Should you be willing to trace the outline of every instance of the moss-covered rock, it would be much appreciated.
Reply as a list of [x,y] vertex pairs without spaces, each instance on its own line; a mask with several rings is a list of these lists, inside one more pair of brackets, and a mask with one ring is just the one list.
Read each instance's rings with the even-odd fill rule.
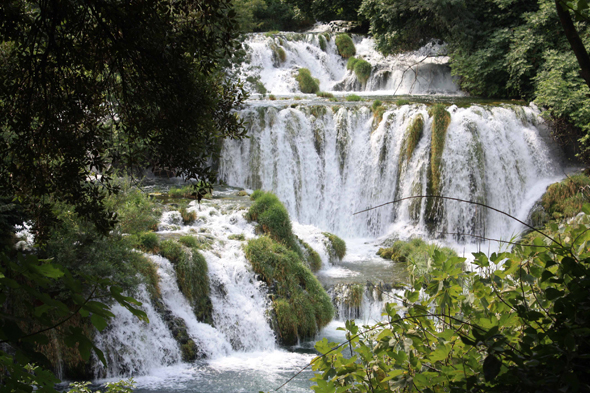
[[274,240],[286,246],[297,253],[302,257],[303,253],[297,242],[293,233],[290,218],[286,209],[274,193],[257,190],[250,196],[254,201],[246,215],[246,218],[251,221],[257,221],[259,225],[258,228],[260,232],[268,235]]
[[304,259],[308,268],[314,272],[316,272],[320,269],[322,265],[322,261],[319,255],[309,244],[302,240],[298,238],[303,247]]
[[[440,195],[441,189],[441,177],[442,157],[444,150],[447,130],[451,120],[451,116],[443,104],[436,104],[429,109],[429,113],[432,118],[432,136],[431,141],[430,164],[428,175],[428,195]],[[442,200],[439,198],[427,198],[426,211],[425,220],[428,228],[432,233],[440,221],[442,216]]]
[[345,58],[349,58],[356,54],[356,49],[354,44],[351,38],[348,34],[340,34],[336,36],[335,41],[338,51],[341,56]]
[[327,244],[329,251],[335,255],[338,259],[342,259],[346,253],[346,243],[341,239],[335,235],[327,232],[323,232],[323,235],[327,238],[328,242]]
[[360,82],[364,85],[370,76],[371,74],[372,68],[371,64],[363,59],[358,59],[354,64],[354,71],[357,78]]
[[570,176],[561,182],[550,185],[545,193],[542,197],[542,205],[547,214],[553,218],[557,219],[575,216],[580,212],[584,203],[590,202],[590,177],[583,174],[577,174]]
[[296,79],[299,85],[301,92],[310,94],[319,92],[319,81],[317,78],[313,78],[309,69],[305,68],[301,68],[298,70],[298,74],[295,79]]
[[307,268],[299,255],[266,235],[259,238],[250,240],[245,250],[247,258],[250,262],[254,270],[273,290],[273,309],[277,316],[279,341],[284,344],[289,345],[296,344],[298,339],[313,337],[321,327],[325,326],[333,318],[333,307],[329,296],[312,272]]

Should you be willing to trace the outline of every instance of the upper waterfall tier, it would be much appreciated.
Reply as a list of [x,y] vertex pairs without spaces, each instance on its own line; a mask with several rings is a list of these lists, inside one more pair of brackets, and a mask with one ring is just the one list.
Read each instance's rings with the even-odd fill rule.
[[[548,132],[536,108],[512,105],[494,106],[474,105],[468,108],[417,105],[389,106],[380,121],[378,110],[373,114],[368,104],[338,106],[268,103],[244,109],[242,116],[249,125],[249,139],[225,142],[220,165],[220,177],[230,185],[271,190],[284,202],[293,218],[304,224],[312,224],[346,237],[379,236],[397,228],[398,232],[421,233],[463,242],[473,242],[471,235],[501,238],[505,239],[521,229],[516,222],[505,216],[479,206],[453,201],[428,198],[406,200],[357,215],[352,214],[368,207],[415,195],[442,195],[486,204],[524,220],[534,203],[549,185],[564,173],[546,142]],[[438,114],[432,108],[442,109]]]
[[336,34],[322,33],[285,33],[269,34],[255,33],[247,36],[243,44],[246,51],[244,61],[237,70],[242,79],[247,81],[247,86],[253,93],[266,91],[270,94],[281,95],[302,94],[295,78],[299,68],[308,68],[313,78],[318,78],[320,90],[330,92],[356,92],[405,95],[410,94],[443,94],[448,95],[461,94],[452,76],[444,46],[431,43],[417,51],[398,55],[385,57],[376,51],[373,39],[356,35],[352,35],[356,50],[355,58],[362,58],[371,64],[372,70],[368,79],[362,84],[353,71],[346,69],[347,60],[338,54],[335,42]]

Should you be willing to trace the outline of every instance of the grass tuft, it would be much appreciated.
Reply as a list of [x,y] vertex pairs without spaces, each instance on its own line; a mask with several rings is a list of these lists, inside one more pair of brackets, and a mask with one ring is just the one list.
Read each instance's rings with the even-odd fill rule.
[[332,93],[324,92],[319,92],[315,94],[319,97],[326,98],[332,98],[334,97]]
[[567,178],[561,182],[550,185],[542,198],[541,203],[547,214],[555,219],[570,217],[577,215],[582,209],[583,204],[590,202],[590,178],[582,174],[577,174]]
[[353,94],[352,94],[345,97],[347,101],[362,101],[362,98],[360,96]]

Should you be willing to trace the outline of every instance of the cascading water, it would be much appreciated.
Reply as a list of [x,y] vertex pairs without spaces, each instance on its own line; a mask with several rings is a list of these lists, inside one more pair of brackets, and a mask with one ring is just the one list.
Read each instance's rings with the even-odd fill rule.
[[[383,115],[383,120],[377,125],[373,114],[367,105],[328,106],[322,105],[294,107],[272,103],[245,108],[243,115],[249,125],[250,140],[225,142],[220,168],[221,177],[229,184],[248,188],[272,190],[284,202],[292,216],[299,222],[326,228],[346,237],[381,236],[393,228],[405,227],[423,234],[428,233],[425,221],[429,215],[426,200],[419,202],[417,215],[411,217],[416,201],[409,200],[354,216],[352,213],[399,198],[427,194],[427,176],[430,166],[432,117],[426,105],[391,106]],[[474,105],[467,108],[453,106],[448,108],[451,118],[446,135],[440,173],[441,195],[484,203],[524,219],[533,202],[539,198],[545,187],[560,175],[559,166],[547,146],[538,110],[532,107],[504,106],[495,107]],[[442,204],[443,217],[429,235],[440,238],[442,233],[508,236],[519,228],[509,218],[476,206],[445,200]],[[422,134],[411,157],[405,162],[400,162],[400,153],[409,128],[417,115],[425,119]],[[451,239],[462,239],[463,235],[449,235]]]
[[361,83],[352,71],[346,69],[347,60],[339,56],[335,42],[336,34],[322,33],[281,33],[272,35],[258,34],[250,34],[243,44],[246,50],[245,60],[236,71],[245,80],[249,80],[252,93],[260,92],[255,83],[262,83],[268,93],[280,95],[296,93],[300,92],[296,78],[298,68],[308,68],[312,76],[319,80],[320,91],[362,91],[366,93],[395,94],[462,94],[451,75],[444,45],[430,43],[417,51],[398,55],[385,57],[375,50],[374,41],[370,38],[352,35],[356,50],[356,57],[368,61],[372,67],[371,75],[365,83]]
[[[375,51],[373,39],[352,35],[358,56],[372,65],[371,76],[362,84],[337,51],[334,34],[305,33],[249,34],[243,43],[246,50],[245,62],[232,70],[246,80],[249,89],[280,96],[286,100],[252,100],[241,113],[251,137],[240,141],[225,141],[219,165],[220,178],[232,187],[272,190],[286,206],[293,221],[293,232],[318,253],[324,266],[316,273],[332,297],[337,316],[319,335],[333,341],[344,340],[338,329],[349,318],[365,323],[377,322],[386,303],[394,299],[407,274],[403,266],[377,256],[378,236],[408,237],[418,235],[454,243],[470,243],[470,235],[506,238],[521,228],[509,218],[476,206],[447,200],[411,199],[353,216],[355,212],[397,199],[428,194],[435,188],[441,195],[484,203],[524,220],[547,185],[561,177],[560,164],[548,147],[547,130],[536,108],[513,105],[459,107],[453,104],[445,109],[450,116],[441,141],[433,142],[433,124],[438,121],[430,104],[385,103],[381,109],[370,108],[370,103],[332,102],[307,95],[301,100],[296,76],[298,68],[308,68],[322,91],[355,92],[365,95],[430,94],[462,95],[450,73],[444,45],[432,43],[413,53],[384,57]],[[213,324],[200,323],[179,288],[175,268],[166,258],[151,256],[160,277],[161,301],[154,305],[144,285],[134,294],[148,315],[151,324],[139,323],[124,308],[113,306],[116,317],[108,329],[95,335],[95,344],[106,352],[108,369],[95,360],[93,369],[97,377],[139,376],[140,391],[184,390],[213,392],[273,390],[313,358],[312,343],[301,343],[294,352],[277,347],[271,323],[269,290],[258,280],[244,254],[243,241],[256,237],[255,228],[243,215],[250,202],[232,190],[215,193],[215,200],[190,205],[188,210],[197,212],[197,222],[185,226],[180,211],[165,212],[158,227],[161,237],[175,238],[188,233],[207,240],[210,248],[202,252],[208,267]],[[190,364],[182,363],[183,352],[170,327],[170,318],[181,321],[201,358]],[[347,255],[342,261],[329,250],[325,230],[347,237]],[[308,391],[310,372],[289,386],[290,391]]]

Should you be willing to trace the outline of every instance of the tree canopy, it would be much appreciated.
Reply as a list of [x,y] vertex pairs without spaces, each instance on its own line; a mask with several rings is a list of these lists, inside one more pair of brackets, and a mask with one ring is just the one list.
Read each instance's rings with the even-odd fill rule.
[[105,194],[116,190],[111,181],[115,168],[127,170],[148,167],[166,168],[187,179],[197,179],[209,182],[216,178],[210,162],[219,152],[221,140],[226,137],[241,138],[245,133],[234,111],[246,96],[240,85],[226,80],[218,64],[231,53],[236,26],[230,0],[137,1],[133,2],[64,0],[38,1],[20,1],[3,2],[0,12],[0,191],[3,196],[14,197],[27,206],[39,229],[53,221],[52,202],[63,201],[73,205],[78,213],[94,222],[104,231],[109,230],[115,218],[102,205]]

